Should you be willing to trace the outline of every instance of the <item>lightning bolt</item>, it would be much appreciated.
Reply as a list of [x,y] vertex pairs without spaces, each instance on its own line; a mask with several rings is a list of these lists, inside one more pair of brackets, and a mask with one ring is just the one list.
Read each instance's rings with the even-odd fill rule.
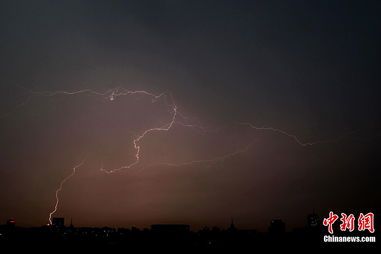
[[0,119],[4,119],[10,116],[11,115],[20,108],[24,107],[27,103],[29,103],[30,100],[32,96],[31,97],[30,95],[26,97],[25,100],[22,101],[7,112],[3,113],[0,115]]
[[62,190],[64,184],[73,177],[76,173],[77,169],[83,165],[85,161],[85,159],[80,162],[80,163],[76,165],[72,168],[72,172],[61,181],[58,188],[56,189],[55,194],[55,199],[56,199],[55,203],[54,208],[49,214],[48,221],[49,219],[49,225],[52,225],[52,217],[56,212],[57,211],[60,199],[59,198],[59,194]]
[[[104,96],[111,101],[114,101],[118,96],[137,95],[139,94],[151,97],[152,104],[162,97],[171,97],[172,102],[170,105],[167,101],[166,104],[172,108],[172,115],[170,121],[166,124],[160,127],[156,127],[145,130],[142,134],[132,140],[135,151],[135,160],[131,163],[127,165],[122,166],[118,168],[108,169],[101,167],[100,170],[108,174],[114,173],[121,170],[130,168],[140,163],[140,157],[141,147],[139,144],[142,139],[146,136],[153,132],[168,131],[172,128],[175,123],[178,112],[177,107],[172,97],[166,93],[162,93],[157,95],[144,90],[128,90],[121,88],[116,88],[114,89],[110,89],[104,92],[100,92],[90,89],[85,89],[74,91],[63,91],[65,90],[50,92],[32,92],[33,94],[43,96],[48,96],[50,97],[60,95],[74,95],[87,93],[99,96]],[[181,125],[188,127],[194,127],[194,125],[179,123]]]
[[242,122],[238,124],[247,126],[251,128],[252,129],[262,131],[269,131],[277,133],[281,135],[283,135],[291,139],[297,143],[299,145],[303,147],[313,146],[318,144],[331,143],[335,143],[342,139],[343,137],[348,135],[349,134],[355,132],[353,131],[346,133],[339,137],[334,139],[321,140],[310,142],[302,142],[299,137],[293,134],[291,134],[281,129],[276,128],[272,127],[259,127],[247,122]]
[[[105,173],[110,174],[126,169],[129,169],[139,164],[141,160],[141,153],[142,149],[141,142],[144,138],[156,132],[168,132],[176,125],[182,126],[188,128],[194,128],[200,130],[204,133],[208,132],[204,127],[193,123],[189,123],[188,118],[180,112],[170,93],[164,93],[156,94],[143,90],[128,90],[121,87],[118,87],[101,92],[91,89],[86,89],[71,91],[62,90],[54,91],[43,91],[37,92],[33,91],[29,91],[30,93],[26,100],[17,105],[16,109],[25,106],[33,96],[39,96],[52,97],[62,95],[77,95],[86,94],[103,97],[112,102],[119,97],[123,96],[142,95],[150,97],[152,103],[157,102],[160,98],[165,102],[167,107],[170,108],[170,118],[166,124],[158,127],[153,127],[145,130],[139,135],[132,140],[133,147],[135,151],[134,160],[129,164],[116,168],[107,169],[103,167],[103,162],[100,170]],[[145,167],[159,166],[160,165],[172,167],[178,167],[201,164],[211,164],[225,161],[233,157],[247,152],[252,144],[252,142],[243,147],[225,154],[210,158],[205,159],[193,160],[177,163],[165,162],[151,164]],[[279,128],[269,127],[260,127],[248,122],[242,122],[238,125],[246,126],[257,131],[267,131],[279,134],[287,137],[302,147],[308,147],[320,144],[338,142],[342,137],[335,139],[304,142],[297,136]],[[52,224],[52,217],[56,212],[60,203],[59,195],[63,188],[64,184],[76,174],[76,170],[84,164],[85,159],[78,164],[74,166],[71,173],[62,180],[55,192],[55,196],[56,200],[53,211],[49,212],[49,223]]]
[[89,89],[85,89],[73,91],[69,91],[61,90],[51,92],[49,91],[41,91],[37,92],[35,91],[31,91],[29,92],[33,95],[42,96],[46,96],[50,97],[60,95],[72,95],[83,94],[85,93],[100,96],[104,96],[110,100],[110,101],[114,101],[117,97],[122,96],[140,94],[146,95],[151,97],[152,98],[152,102],[154,102],[166,94],[162,93],[158,95],[153,94],[144,90],[128,90],[121,88],[117,87],[119,88],[109,89],[104,92],[100,92],[95,90]]
[[[287,137],[294,141],[297,144],[302,147],[306,147],[313,146],[320,144],[332,143],[336,143],[342,139],[346,136],[354,132],[355,131],[351,131],[342,135],[337,138],[333,139],[320,140],[309,142],[302,142],[298,136],[289,133],[281,129],[276,128],[272,127],[259,127],[247,122],[240,122],[239,125],[243,125],[255,130],[260,131],[268,131],[276,133]],[[244,153],[248,152],[253,143],[249,143],[249,144],[242,148],[223,155],[218,156],[207,159],[193,160],[185,162],[175,163],[166,162],[156,163],[146,166],[148,167],[157,166],[161,166],[178,167],[187,166],[197,164],[212,164],[220,162],[223,162],[228,159]]]
[[135,151],[136,151],[135,156],[135,161],[128,165],[113,169],[107,169],[101,168],[101,171],[108,173],[108,174],[117,172],[124,169],[128,169],[138,164],[140,160],[140,155],[141,147],[139,143],[144,137],[148,135],[152,132],[163,131],[168,131],[171,129],[175,122],[177,113],[177,107],[174,103],[173,106],[173,112],[171,120],[169,123],[161,127],[153,128],[145,130],[142,134],[133,140],[133,143]]
[[[186,121],[189,119],[180,112],[172,97],[166,93],[155,94],[144,90],[129,90],[119,87],[111,89],[101,92],[91,89],[86,89],[71,91],[62,90],[54,91],[38,91],[40,92],[30,91],[31,96],[44,96],[51,97],[61,95],[70,95],[89,94],[97,96],[102,96],[111,101],[113,101],[118,97],[132,95],[142,95],[149,96],[153,104],[161,98],[171,97],[171,103],[166,102],[167,106],[171,108],[171,117],[168,123],[162,126],[144,130],[140,135],[133,139],[132,143],[135,151],[134,157],[135,157],[134,161],[129,164],[117,168],[107,169],[101,166],[100,170],[108,174],[114,173],[125,169],[129,169],[139,164],[141,157],[141,152],[142,148],[140,143],[145,137],[154,132],[159,132],[170,131],[175,124],[183,127],[199,129],[204,132],[208,132],[205,128],[199,125],[193,124],[186,122],[179,121],[178,117]],[[241,122],[238,124],[250,127],[252,129],[259,131],[269,131],[283,135],[291,139],[299,145],[303,147],[313,146],[318,144],[331,143],[336,142],[341,138],[326,140],[321,140],[310,142],[302,142],[299,137],[284,130],[272,127],[259,127],[247,122]],[[149,167],[153,165],[159,165],[176,166],[176,167],[202,163],[210,163],[222,161],[234,156],[248,151],[250,144],[245,147],[232,152],[209,159],[198,160],[194,160],[178,163],[163,163],[151,164]],[[28,97],[28,100],[18,106],[23,106],[29,101],[30,97]]]
[[249,149],[251,147],[252,143],[250,143],[242,148],[225,154],[214,157],[207,159],[193,160],[185,162],[175,163],[163,162],[159,163],[155,163],[147,166],[147,167],[160,166],[176,167],[180,167],[198,164],[212,164],[220,162],[223,162],[230,158],[234,157],[240,154],[246,153]]

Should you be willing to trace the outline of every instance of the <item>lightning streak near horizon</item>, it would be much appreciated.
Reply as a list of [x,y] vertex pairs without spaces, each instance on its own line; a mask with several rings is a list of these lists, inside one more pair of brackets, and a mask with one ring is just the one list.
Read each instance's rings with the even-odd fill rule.
[[76,174],[76,170],[84,164],[85,160],[85,159],[78,164],[73,167],[72,172],[61,181],[58,188],[56,189],[55,194],[56,201],[54,207],[53,211],[50,211],[48,221],[49,219],[49,224],[52,225],[52,218],[53,214],[57,211],[60,199],[59,198],[59,194],[62,190],[64,184],[71,178]]

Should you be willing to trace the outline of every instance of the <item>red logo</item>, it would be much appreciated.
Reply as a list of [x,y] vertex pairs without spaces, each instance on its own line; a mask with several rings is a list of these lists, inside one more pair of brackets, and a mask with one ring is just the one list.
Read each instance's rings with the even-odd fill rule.
[[365,215],[362,214],[364,213],[360,213],[360,215],[358,219],[358,230],[361,231],[367,230],[372,233],[374,233],[375,229],[374,228],[374,215],[373,213],[369,213]]
[[345,213],[341,213],[341,217],[340,221],[342,221],[342,223],[340,225],[340,230],[342,231],[346,231],[348,229],[351,233],[355,228],[355,218],[353,214],[350,214],[348,217]]
[[331,211],[329,214],[329,217],[324,219],[323,221],[323,225],[326,226],[328,226],[328,232],[331,234],[333,234],[333,225],[335,221],[339,218],[339,216],[335,214]]
[[[358,231],[363,231],[367,230],[371,233],[375,233],[374,224],[374,214],[372,213],[368,213],[364,215],[365,214],[361,213],[360,214],[357,221]],[[341,212],[341,216],[340,221],[342,222],[340,225],[340,230],[343,231],[349,230],[350,232],[354,231],[355,227],[355,216],[352,214],[346,215],[348,214],[342,213]],[[333,225],[339,217],[339,216],[331,211],[328,218],[324,218],[323,223],[323,225],[328,227],[328,232],[333,235]]]

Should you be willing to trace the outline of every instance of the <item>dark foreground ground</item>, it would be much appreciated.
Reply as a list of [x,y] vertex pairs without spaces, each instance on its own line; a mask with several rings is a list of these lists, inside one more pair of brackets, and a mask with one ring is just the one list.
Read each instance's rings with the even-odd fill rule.
[[[11,228],[3,227],[0,230],[0,253],[6,253],[1,250],[19,249],[30,250],[48,250],[71,251],[75,250],[98,251],[111,251],[116,250],[121,252],[136,251],[140,250],[145,251],[172,250],[180,252],[215,251],[236,251],[250,253],[264,249],[276,249],[280,250],[291,249],[300,249],[304,250],[321,249],[347,249],[351,248],[360,249],[366,248],[371,249],[377,248],[378,243],[326,243],[323,241],[324,235],[321,230],[304,229],[293,232],[271,232],[263,233],[252,230],[242,230],[232,229],[222,230],[217,228],[209,229],[204,229],[197,232],[182,229],[154,228],[141,230],[136,228],[127,229],[125,228],[95,228],[53,227],[21,228],[15,227]],[[372,234],[378,240],[377,234]],[[355,235],[359,235],[358,231]]]

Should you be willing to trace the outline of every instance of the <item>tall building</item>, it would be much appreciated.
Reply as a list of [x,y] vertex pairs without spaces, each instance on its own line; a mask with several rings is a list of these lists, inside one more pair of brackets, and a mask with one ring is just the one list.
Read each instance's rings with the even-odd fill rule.
[[228,231],[233,232],[237,231],[237,228],[235,227],[233,217],[231,220],[230,228],[229,226]]

